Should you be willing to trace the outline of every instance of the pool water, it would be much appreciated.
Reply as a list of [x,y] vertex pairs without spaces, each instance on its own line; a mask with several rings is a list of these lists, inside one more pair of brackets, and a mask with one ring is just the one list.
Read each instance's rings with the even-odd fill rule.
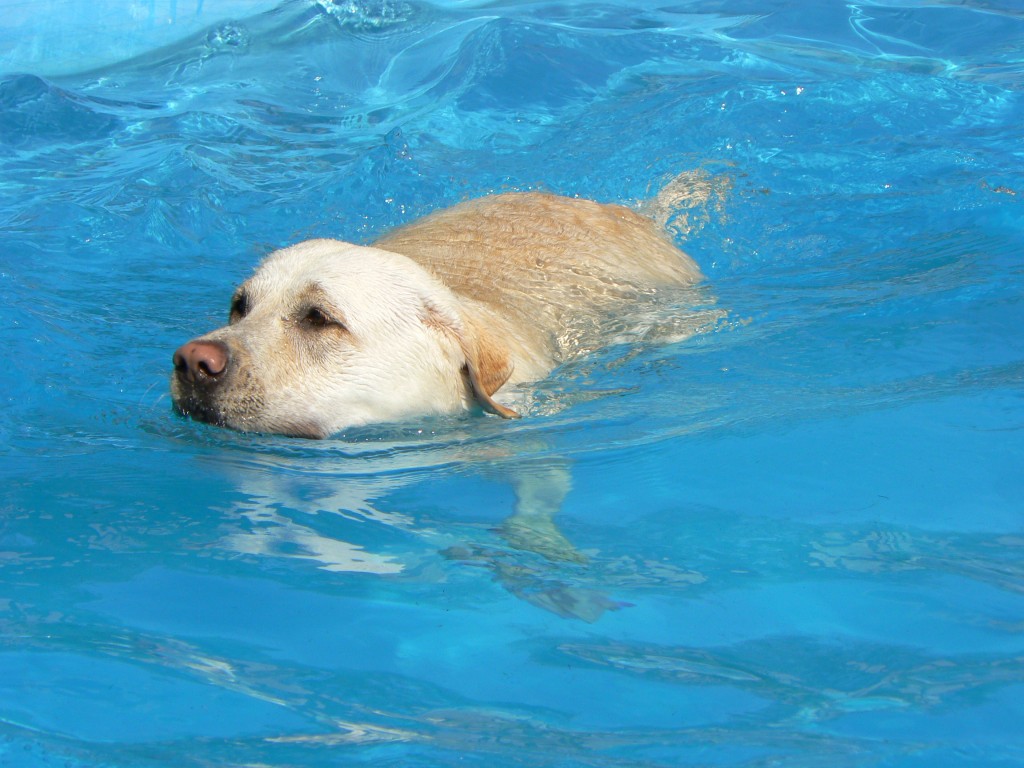
[[[107,27],[29,4],[12,4],[40,45],[9,48],[0,82],[0,397],[0,766],[833,766],[1015,766],[1024,762],[1024,13],[1016,0],[570,2],[291,1],[246,13],[239,3],[179,3],[191,26],[161,29],[141,14],[144,46],[113,62],[94,58]],[[270,249],[318,235],[363,241],[429,210],[493,191],[530,188],[636,205],[682,174],[686,184],[667,226],[703,269],[721,318],[694,339],[611,348],[565,367],[531,389],[527,417],[514,423],[477,415],[360,429],[322,442],[232,433],[177,417],[167,395],[172,350],[224,321],[232,289]],[[566,558],[517,547],[506,522],[529,487],[565,492],[553,524]],[[84,50],[77,66],[39,53],[52,25]]]

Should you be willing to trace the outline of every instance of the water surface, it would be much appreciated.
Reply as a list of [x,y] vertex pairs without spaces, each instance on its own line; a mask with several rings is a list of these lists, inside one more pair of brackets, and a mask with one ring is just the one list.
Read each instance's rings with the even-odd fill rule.
[[[0,381],[0,766],[681,766],[1012,766],[1024,762],[1024,359],[1022,290],[1024,13],[1007,2],[681,2],[673,4],[290,2],[250,17],[232,7],[128,58],[62,69],[22,53],[0,78],[0,332],[5,361]],[[668,222],[676,241],[699,262],[725,318],[689,341],[604,350],[533,387],[528,416],[515,424],[477,415],[359,430],[322,442],[230,433],[176,417],[166,392],[172,350],[224,319],[232,289],[268,250],[316,235],[363,241],[429,210],[492,191],[538,189],[636,205],[683,172],[693,181]],[[555,559],[514,546],[502,527],[529,483],[563,484],[558,531],[580,557]],[[29,17],[26,26],[42,36],[51,24]]]

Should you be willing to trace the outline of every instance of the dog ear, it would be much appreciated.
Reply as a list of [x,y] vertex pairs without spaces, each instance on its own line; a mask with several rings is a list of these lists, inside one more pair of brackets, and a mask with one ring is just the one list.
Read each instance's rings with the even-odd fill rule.
[[485,411],[507,419],[519,419],[521,414],[493,400],[492,395],[505,384],[512,375],[513,365],[506,350],[496,343],[492,335],[475,326],[467,328],[455,313],[429,300],[425,302],[423,320],[426,325],[454,338],[464,358],[463,373],[467,379],[474,398]]
[[513,373],[513,365],[506,351],[495,345],[490,335],[473,334],[473,340],[462,339],[461,344],[466,358],[465,371],[475,398],[486,411],[508,419],[520,418],[520,414],[513,410],[496,402],[491,396],[506,383]]

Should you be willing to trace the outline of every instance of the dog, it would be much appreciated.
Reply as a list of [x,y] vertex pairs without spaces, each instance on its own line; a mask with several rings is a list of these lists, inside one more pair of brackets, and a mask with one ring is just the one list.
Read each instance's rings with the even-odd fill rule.
[[651,218],[623,206],[532,191],[493,195],[464,202],[398,228],[366,247],[329,239],[308,240],[271,253],[233,295],[228,325],[184,344],[173,354],[172,401],[179,412],[192,418],[241,431],[323,439],[352,427],[478,409],[510,420],[521,415],[501,399],[514,386],[542,379],[557,366],[606,342],[607,319],[620,318],[659,290],[695,286],[704,280],[698,267]]

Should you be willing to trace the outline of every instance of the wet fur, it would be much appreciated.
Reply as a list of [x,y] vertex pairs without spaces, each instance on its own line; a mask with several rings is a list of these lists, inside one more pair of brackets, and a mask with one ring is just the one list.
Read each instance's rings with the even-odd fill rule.
[[[693,285],[703,279],[697,267],[652,221],[625,207],[537,193],[512,193],[473,200],[430,215],[383,236],[368,248],[330,240],[310,240],[271,254],[236,294],[236,306],[245,305],[228,325],[198,339],[224,344],[230,352],[230,368],[215,386],[203,389],[177,374],[172,379],[172,397],[180,411],[207,421],[242,430],[322,438],[353,425],[405,419],[475,407],[512,419],[518,415],[494,397],[505,387],[542,378],[565,359],[600,344],[601,317],[629,312],[631,304],[661,287]],[[304,320],[312,307],[325,312],[333,322],[315,328]]]

